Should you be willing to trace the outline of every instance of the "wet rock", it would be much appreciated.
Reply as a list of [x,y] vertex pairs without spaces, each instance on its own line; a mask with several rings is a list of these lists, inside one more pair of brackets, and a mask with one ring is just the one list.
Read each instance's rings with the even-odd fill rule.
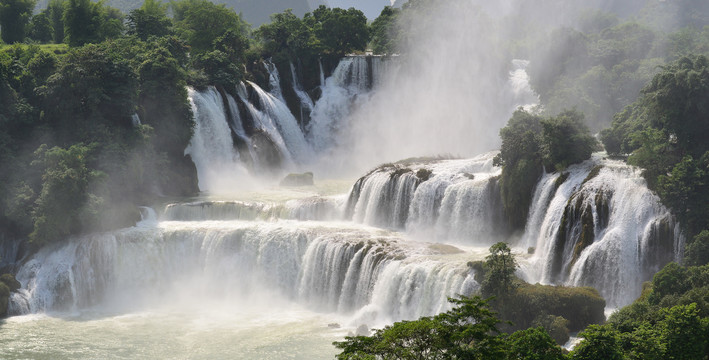
[[314,184],[313,177],[313,172],[307,172],[300,174],[293,173],[289,174],[280,182],[280,186],[311,186]]

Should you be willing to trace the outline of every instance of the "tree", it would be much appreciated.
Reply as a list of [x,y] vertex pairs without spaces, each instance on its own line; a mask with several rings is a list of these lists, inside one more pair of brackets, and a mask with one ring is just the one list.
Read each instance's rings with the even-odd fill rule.
[[131,35],[137,35],[141,40],[145,40],[150,36],[164,36],[171,33],[172,22],[167,16],[167,5],[155,0],[145,0],[141,8],[132,10],[127,17],[127,33]]
[[490,255],[486,256],[485,267],[485,278],[481,286],[481,292],[483,296],[497,296],[499,300],[503,300],[507,298],[515,288],[515,282],[516,278],[514,274],[518,266],[509,246],[503,242],[499,242],[489,247]]
[[502,200],[506,215],[511,228],[520,230],[526,222],[529,209],[531,204],[533,192],[538,179],[543,172],[540,138],[542,130],[541,117],[527,112],[519,108],[510,119],[505,127],[500,130],[500,135],[502,142],[500,153],[494,157],[494,165],[503,167],[500,182]]
[[364,51],[369,39],[369,34],[367,26],[367,19],[361,11],[354,8],[346,10],[338,8],[329,8],[322,4],[318,9],[314,10],[311,14],[306,14],[304,20],[312,28],[323,47],[323,52],[334,54],[341,56],[356,51]]
[[107,143],[119,142],[126,136],[131,136],[133,128],[131,117],[134,113],[138,88],[137,77],[127,60],[116,54],[110,52],[107,44],[101,45],[88,45],[73,50],[66,55],[62,64],[55,74],[49,78],[46,87],[41,88],[45,106],[54,110],[46,113],[45,118],[53,129],[57,140],[64,144],[80,142],[90,143],[94,142]]
[[542,327],[538,327],[518,331],[509,336],[506,340],[508,353],[506,359],[513,360],[521,359],[528,360],[563,360],[564,358],[561,349],[550,336]]
[[336,358],[341,359],[505,359],[504,340],[495,326],[500,322],[489,308],[487,301],[477,297],[462,297],[458,299],[449,299],[454,305],[453,310],[431,317],[424,317],[418,320],[398,322],[379,330],[369,337],[364,336],[346,337],[345,341],[333,343],[343,351]]
[[699,266],[709,264],[709,230],[704,230],[692,239],[690,243],[686,245],[684,263],[688,265],[692,265]]
[[578,335],[583,339],[570,355],[570,359],[575,360],[596,360],[600,359],[611,360],[623,360],[623,355],[618,332],[607,325],[592,325]]
[[590,157],[597,143],[586,126],[583,122],[584,115],[574,110],[567,110],[555,116],[545,119],[541,121],[542,129],[542,152],[545,166],[549,169],[563,170],[570,165],[584,161]]
[[23,41],[26,33],[26,29],[32,15],[35,4],[35,0],[0,0],[0,27],[2,30],[1,34],[3,42],[10,44]]
[[660,335],[660,340],[664,345],[664,358],[669,360],[690,359],[701,359],[705,358],[708,343],[707,336],[709,329],[703,324],[701,319],[698,314],[697,304],[694,303],[689,305],[683,306],[678,305],[666,310],[662,310],[660,314],[665,316],[658,324]]
[[97,43],[107,39],[116,37],[122,34],[123,30],[123,17],[119,10],[104,5],[102,2],[94,3],[89,0],[68,0],[64,5],[65,10],[62,20],[64,24],[64,30],[67,41],[70,46],[80,46],[87,43]]
[[64,20],[63,22],[65,0],[50,0],[47,7],[46,12],[49,16],[53,32],[52,36],[53,42],[58,44],[64,42]]
[[249,26],[242,18],[231,9],[227,8],[224,4],[217,5],[206,0],[183,0],[178,2],[172,2],[171,5],[174,15],[175,20],[183,38],[188,42],[192,49],[192,54],[199,54],[208,52],[213,50],[214,40],[231,30],[244,35],[247,33]]
[[53,31],[49,17],[47,14],[46,10],[34,16],[33,16],[30,22],[29,27],[28,35],[30,39],[37,41],[41,43],[47,43],[52,41]]
[[91,221],[88,216],[92,211],[89,201],[92,197],[88,191],[90,182],[99,178],[101,174],[90,169],[87,165],[90,159],[91,148],[78,144],[65,149],[57,147],[48,149],[46,145],[41,146],[35,153],[36,159],[32,165],[44,168],[42,189],[33,212],[34,228],[28,239],[35,245],[42,245],[62,239],[68,235],[78,232],[82,227],[84,223]]
[[311,55],[315,52],[315,39],[311,28],[288,9],[282,13],[275,14],[271,15],[271,23],[260,26],[254,35],[264,43],[264,55],[269,56],[273,56],[283,52],[291,61]]
[[370,26],[371,44],[372,49],[375,54],[394,54],[397,50],[396,45],[399,38],[399,30],[397,22],[400,10],[387,5],[382,11],[378,17],[374,20]]

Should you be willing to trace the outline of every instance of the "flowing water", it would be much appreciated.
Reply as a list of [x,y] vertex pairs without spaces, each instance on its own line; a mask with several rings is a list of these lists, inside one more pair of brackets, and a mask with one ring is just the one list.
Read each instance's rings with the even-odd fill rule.
[[[188,91],[198,125],[187,151],[197,167],[201,197],[143,208],[144,220],[132,228],[77,237],[43,249],[19,263],[17,277],[24,287],[11,298],[10,313],[14,316],[0,322],[0,345],[4,358],[158,358],[303,359],[330,358],[338,351],[330,344],[361,327],[380,327],[395,321],[439,313],[450,308],[446,297],[474,294],[479,287],[467,262],[484,258],[490,244],[508,240],[521,265],[517,275],[530,282],[596,287],[612,308],[632,302],[640,294],[640,284],[667,262],[679,259],[683,239],[674,220],[646,186],[638,170],[600,154],[564,172],[546,174],[538,181],[525,231],[516,234],[506,229],[498,184],[500,168],[493,166],[494,151],[464,160],[447,156],[410,159],[377,167],[359,178],[328,180],[317,178],[315,186],[295,188],[277,187],[272,177],[254,175],[271,171],[277,174],[317,163],[317,156],[330,156],[350,127],[349,116],[380,94],[381,72],[396,72],[396,59],[346,57],[322,84],[322,97],[311,106],[291,67],[292,84],[301,104],[300,111],[310,111],[310,123],[302,128],[285,103],[277,67],[266,63],[271,78],[268,92],[251,82],[241,84],[233,96],[213,89]],[[512,62],[506,87],[511,99],[510,113],[518,106],[533,106],[537,99],[528,87],[524,61]]]

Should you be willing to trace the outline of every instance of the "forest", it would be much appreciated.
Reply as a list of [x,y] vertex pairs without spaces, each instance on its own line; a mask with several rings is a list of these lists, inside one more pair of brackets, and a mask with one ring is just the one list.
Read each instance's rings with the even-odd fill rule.
[[[644,285],[642,296],[604,321],[595,316],[602,300],[594,289],[579,289],[577,293],[525,283],[514,276],[516,261],[504,243],[494,245],[485,261],[469,264],[480,273],[481,297],[452,298],[453,310],[417,320],[394,323],[367,336],[352,336],[334,345],[342,350],[339,359],[707,359],[709,352],[709,34],[709,6],[701,1],[631,1],[628,8],[572,8],[574,23],[546,23],[536,16],[559,5],[550,0],[531,11],[519,8],[517,27],[508,29],[501,58],[529,58],[530,84],[541,100],[538,109],[518,109],[500,131],[501,147],[494,164],[503,168],[498,182],[507,225],[511,232],[523,230],[537,181],[546,172],[562,172],[599,151],[643,169],[644,179],[681,224],[686,246],[681,264],[669,263]],[[198,193],[196,167],[184,151],[194,132],[195,122],[186,87],[201,89],[213,86],[225,93],[233,93],[244,79],[268,87],[268,75],[263,63],[266,59],[282,69],[295,63],[311,96],[318,97],[319,63],[329,75],[342,56],[370,51],[379,55],[416,56],[406,52],[412,21],[436,1],[410,0],[401,8],[385,7],[378,18],[369,20],[358,10],[321,7],[300,17],[289,10],[271,15],[271,21],[253,29],[236,10],[204,0],[180,0],[167,3],[150,0],[126,14],[101,2],[86,0],[52,0],[36,13],[34,0],[0,0],[0,241],[20,238],[27,254],[74,235],[130,227],[140,220],[138,206],[164,198],[193,196]],[[596,307],[575,319],[556,308],[545,316],[523,319],[514,309],[550,303],[562,298],[579,306]],[[9,294],[20,286],[11,274],[0,277],[0,315],[6,312]],[[577,330],[581,341],[571,353],[559,347]],[[290,107],[296,94],[283,93]]]

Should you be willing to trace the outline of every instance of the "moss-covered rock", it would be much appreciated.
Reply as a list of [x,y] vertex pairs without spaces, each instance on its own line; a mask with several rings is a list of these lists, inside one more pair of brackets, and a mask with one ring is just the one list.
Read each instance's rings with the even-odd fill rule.
[[588,287],[574,287],[552,286],[537,284],[533,285],[524,283],[519,286],[506,305],[500,312],[503,318],[513,321],[515,328],[524,329],[532,326],[539,315],[544,314],[562,317],[568,321],[568,330],[578,332],[590,324],[602,324],[605,320],[604,310],[606,302],[595,289]]
[[0,282],[4,283],[8,287],[11,292],[19,290],[21,287],[21,282],[17,281],[14,275],[7,273],[9,274],[4,274],[0,276]]
[[3,282],[0,282],[0,318],[4,318],[7,314],[8,306],[9,302],[10,290],[8,286]]

